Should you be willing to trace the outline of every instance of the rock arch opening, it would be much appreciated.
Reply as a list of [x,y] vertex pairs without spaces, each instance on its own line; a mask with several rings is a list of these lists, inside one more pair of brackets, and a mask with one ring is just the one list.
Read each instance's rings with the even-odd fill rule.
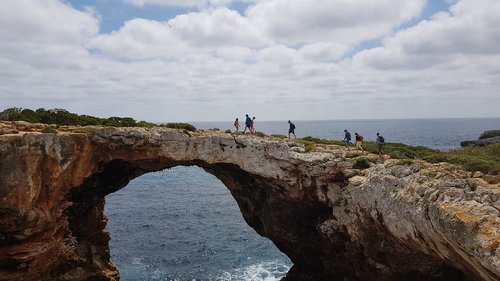
[[105,214],[108,218],[107,229],[111,236],[110,244],[111,258],[120,271],[121,280],[201,280],[256,280],[257,276],[284,277],[290,266],[290,261],[268,239],[261,237],[245,223],[235,201],[226,187],[215,177],[195,166],[187,167],[179,167],[146,174],[135,179],[122,189],[106,196]]
[[[295,202],[283,200],[284,196],[276,185],[280,184],[248,173],[234,165],[228,164],[209,165],[202,162],[178,162],[172,163],[161,160],[154,162],[139,162],[135,163],[119,160],[114,160],[103,165],[102,171],[91,176],[80,187],[73,189],[68,198],[73,204],[67,211],[70,224],[70,230],[78,241],[78,251],[88,258],[80,262],[76,261],[70,262],[74,268],[85,268],[89,279],[96,280],[108,278],[101,273],[116,271],[115,265],[110,262],[111,255],[109,249],[110,235],[105,230],[107,219],[104,214],[105,196],[123,188],[133,179],[147,173],[160,171],[177,166],[196,166],[215,176],[230,192],[232,196],[236,201],[246,223],[262,236],[271,238],[280,251],[290,253],[292,248],[297,248],[297,241],[307,237],[314,237],[318,234],[313,224],[320,218],[326,216],[329,212],[329,208],[317,204],[308,206],[305,200]],[[303,248],[320,247],[319,239],[310,239],[310,243],[302,245]],[[298,223],[301,233],[285,232],[283,231]],[[286,219],[291,213],[296,219],[292,221]],[[145,238],[137,243],[144,243],[149,238]],[[305,257],[291,257],[292,258],[302,259]],[[280,267],[277,271],[284,271]],[[68,268],[63,269],[70,272]]]

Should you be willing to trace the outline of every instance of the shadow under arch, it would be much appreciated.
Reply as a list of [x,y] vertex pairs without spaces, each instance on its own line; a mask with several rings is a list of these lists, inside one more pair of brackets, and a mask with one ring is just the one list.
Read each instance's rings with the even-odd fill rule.
[[[317,274],[321,269],[321,257],[313,255],[322,247],[315,225],[318,221],[322,221],[331,215],[331,209],[312,200],[291,200],[282,193],[284,189],[278,188],[282,183],[251,174],[232,164],[208,164],[202,161],[173,161],[169,159],[156,159],[152,160],[131,162],[122,160],[114,160],[102,164],[101,171],[92,175],[81,186],[72,189],[67,199],[74,204],[65,211],[69,219],[69,228],[73,235],[78,241],[78,252],[87,259],[67,262],[72,268],[79,267],[86,268],[87,280],[109,280],[107,273],[112,274],[118,270],[110,260],[109,242],[110,236],[105,230],[107,219],[104,214],[105,196],[123,188],[133,179],[144,174],[178,166],[197,166],[202,168],[207,172],[217,177],[229,190],[236,201],[246,223],[250,226],[260,235],[271,239],[278,249],[289,257],[294,264],[306,265],[308,269]],[[292,277],[294,272],[298,272],[294,265],[286,280],[303,280]],[[61,272],[66,272],[72,269],[62,267]],[[294,221],[289,221],[290,217],[294,217]],[[301,244],[300,241],[309,241]]]

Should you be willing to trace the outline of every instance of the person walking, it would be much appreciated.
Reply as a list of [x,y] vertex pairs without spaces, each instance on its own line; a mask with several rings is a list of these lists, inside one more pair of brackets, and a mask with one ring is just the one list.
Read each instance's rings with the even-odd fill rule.
[[243,132],[244,133],[246,133],[246,131],[248,128],[251,133],[252,131],[251,127],[252,125],[252,121],[248,114],[244,115],[246,116],[245,124],[245,128]]
[[349,151],[349,147],[352,145],[351,140],[351,136],[350,132],[349,132],[346,130],[344,130],[345,135],[344,137],[344,141],[345,145],[348,149]]
[[253,134],[254,133],[256,132],[254,125],[254,122],[255,118],[254,116],[251,121],[251,125],[250,130]]
[[359,149],[363,152],[364,150],[362,146],[363,138],[363,137],[360,133],[359,135],[356,131],[355,135],[356,145],[356,150],[360,150]]
[[234,122],[234,126],[236,129],[235,133],[238,133],[239,131],[240,126],[239,121],[239,120],[237,117],[236,120]]
[[290,138],[290,135],[293,134],[295,139],[296,137],[295,133],[294,131],[296,127],[289,119],[288,121],[289,125],[288,138]]
[[380,135],[381,134],[377,132],[377,139],[376,139],[378,150],[378,154],[381,155],[383,154],[383,149],[385,141],[385,139]]

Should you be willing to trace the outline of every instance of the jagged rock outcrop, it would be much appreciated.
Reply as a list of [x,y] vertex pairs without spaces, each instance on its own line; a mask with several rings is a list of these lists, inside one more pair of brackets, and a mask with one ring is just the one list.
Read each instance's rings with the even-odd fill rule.
[[461,142],[460,144],[462,147],[471,146],[469,145],[483,146],[500,143],[500,130],[490,130],[482,133],[478,140],[466,141]]
[[272,240],[295,263],[285,280],[489,280],[500,280],[500,188],[446,163],[433,164],[417,161],[410,165],[368,154],[363,156],[372,162],[370,168],[362,170],[352,169],[358,153],[336,146],[318,146],[318,152],[306,153],[301,145],[291,141],[215,132],[188,132],[156,128],[81,128],[59,127],[59,134],[39,133],[43,126],[34,129],[26,124],[4,122],[0,127],[8,133],[0,136],[0,280],[119,280],[119,273],[109,258],[109,234],[104,231],[107,220],[103,213],[104,196],[126,186],[131,179],[143,174],[179,165],[197,165],[218,177],[227,187],[235,198],[246,222],[260,234]]

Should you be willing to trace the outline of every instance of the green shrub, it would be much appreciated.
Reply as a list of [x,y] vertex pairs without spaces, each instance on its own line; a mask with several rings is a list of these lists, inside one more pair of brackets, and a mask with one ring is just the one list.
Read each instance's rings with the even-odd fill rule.
[[354,169],[365,169],[370,167],[369,161],[365,158],[358,158],[355,160],[355,164],[353,166]]
[[14,108],[8,108],[0,113],[0,120],[13,121],[25,121],[33,123],[38,123],[62,125],[84,126],[95,125],[108,126],[125,127],[123,126],[132,127],[150,127],[155,126],[155,124],[143,121],[137,122],[133,119],[129,117],[118,117],[102,118],[86,115],[79,115],[60,108],[48,109],[40,108],[34,111],[30,109]]
[[226,132],[224,133],[232,133],[232,131],[228,129],[224,131]]
[[267,135],[265,133],[261,132],[256,132],[253,134],[259,137],[264,137]]
[[186,123],[167,123],[160,126],[169,128],[178,129],[184,129],[188,131],[192,131],[192,132],[196,131],[196,129],[193,125]]

